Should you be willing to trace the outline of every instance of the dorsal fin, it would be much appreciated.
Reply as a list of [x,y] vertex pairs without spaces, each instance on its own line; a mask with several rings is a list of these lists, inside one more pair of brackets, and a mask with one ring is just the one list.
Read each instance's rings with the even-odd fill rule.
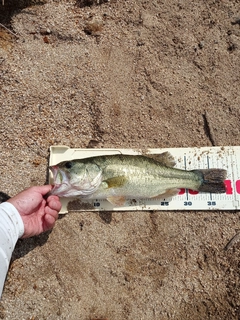
[[173,167],[177,164],[176,163],[173,156],[167,151],[160,154],[148,154],[144,155],[155,160],[156,161],[157,161],[163,165],[167,166],[168,167]]

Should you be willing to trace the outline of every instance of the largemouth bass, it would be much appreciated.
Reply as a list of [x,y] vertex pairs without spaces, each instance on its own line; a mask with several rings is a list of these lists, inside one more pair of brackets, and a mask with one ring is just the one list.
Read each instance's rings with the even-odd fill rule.
[[219,193],[225,193],[225,187],[224,182],[227,172],[223,169],[208,169],[187,171],[175,168],[173,168],[175,164],[174,160],[170,153],[165,152],[156,156],[157,158],[139,155],[113,155],[99,156],[76,160],[62,162],[57,165],[50,167],[53,175],[54,187],[51,193],[60,197],[79,197],[85,199],[106,199],[114,205],[123,205],[127,199],[155,198],[158,197],[163,199],[177,194],[180,188],[186,188],[202,192]]

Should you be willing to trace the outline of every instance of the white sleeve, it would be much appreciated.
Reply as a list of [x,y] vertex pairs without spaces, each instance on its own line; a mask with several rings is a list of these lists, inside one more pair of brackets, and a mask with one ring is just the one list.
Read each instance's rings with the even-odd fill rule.
[[17,240],[23,235],[24,231],[24,227],[23,222],[20,215],[17,210],[12,204],[8,202],[0,203],[0,298],[2,293],[3,288],[9,265],[12,253],[16,244]]

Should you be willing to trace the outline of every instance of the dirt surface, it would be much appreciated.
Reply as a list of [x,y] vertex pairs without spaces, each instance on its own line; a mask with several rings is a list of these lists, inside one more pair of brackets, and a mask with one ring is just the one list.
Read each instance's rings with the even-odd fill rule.
[[[94,147],[153,148],[239,145],[240,100],[239,96],[240,78],[240,9],[238,0],[182,1],[167,0],[157,1],[132,0],[106,1],[50,1],[38,2],[5,0],[5,6],[0,5],[0,21],[9,31],[0,26],[0,98],[1,104],[0,149],[1,191],[12,196],[27,186],[45,184],[50,145],[62,144],[79,148]],[[228,242],[240,229],[239,212],[119,212],[98,214],[93,212],[71,213],[58,220],[52,232],[17,242],[0,305],[0,319],[33,319],[130,320],[201,319],[240,319],[239,267],[240,245],[237,240],[228,250],[223,250]]]

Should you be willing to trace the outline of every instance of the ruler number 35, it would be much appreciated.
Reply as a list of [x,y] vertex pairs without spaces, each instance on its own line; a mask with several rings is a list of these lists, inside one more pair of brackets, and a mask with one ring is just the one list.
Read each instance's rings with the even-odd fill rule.
[[215,206],[216,205],[216,201],[209,201],[208,200],[207,205],[211,206]]
[[[208,201],[207,204],[209,206],[216,206],[216,201]],[[192,202],[190,201],[185,201],[184,204],[184,206],[192,206]]]

